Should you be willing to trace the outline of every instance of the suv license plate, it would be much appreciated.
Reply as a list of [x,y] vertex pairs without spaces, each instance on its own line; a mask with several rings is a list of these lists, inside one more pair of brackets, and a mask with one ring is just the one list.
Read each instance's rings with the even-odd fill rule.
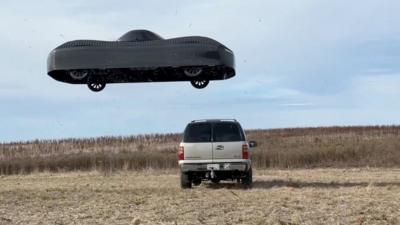
[[219,170],[220,169],[220,165],[218,164],[207,164],[207,170]]

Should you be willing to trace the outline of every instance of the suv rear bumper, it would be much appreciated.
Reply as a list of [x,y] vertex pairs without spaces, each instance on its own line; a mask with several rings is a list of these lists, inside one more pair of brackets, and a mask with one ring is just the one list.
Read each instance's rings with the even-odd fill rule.
[[200,163],[181,163],[180,161],[179,165],[182,172],[196,171],[212,171],[208,169],[207,170],[207,165],[212,164],[219,164],[219,169],[213,171],[246,171],[250,169],[250,162],[220,162]]

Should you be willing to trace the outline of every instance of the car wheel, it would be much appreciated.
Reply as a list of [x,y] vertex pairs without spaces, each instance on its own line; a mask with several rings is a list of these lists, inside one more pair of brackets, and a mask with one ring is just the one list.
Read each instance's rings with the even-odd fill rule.
[[193,181],[193,185],[198,186],[201,184],[202,180],[200,179],[194,179]]
[[200,67],[188,67],[190,68],[185,68],[184,70],[184,74],[189,77],[194,77],[199,76],[202,72],[202,68]]
[[216,184],[220,183],[220,179],[214,178],[216,179],[211,179],[212,183]]
[[249,171],[245,173],[244,177],[241,179],[241,183],[247,187],[251,187],[252,185],[253,180],[252,179],[252,170],[251,167]]
[[95,92],[98,92],[104,89],[106,85],[107,84],[103,81],[104,80],[91,78],[89,77],[87,85],[89,89]]
[[190,188],[192,187],[192,183],[190,179],[189,180],[189,176],[188,173],[181,172],[180,178],[181,184],[181,188],[187,189],[185,188]]
[[89,75],[89,71],[87,70],[72,70],[68,72],[71,77],[76,80],[81,80],[88,76]]
[[196,79],[191,81],[192,86],[198,89],[200,89],[204,88],[209,84],[209,80],[203,79]]

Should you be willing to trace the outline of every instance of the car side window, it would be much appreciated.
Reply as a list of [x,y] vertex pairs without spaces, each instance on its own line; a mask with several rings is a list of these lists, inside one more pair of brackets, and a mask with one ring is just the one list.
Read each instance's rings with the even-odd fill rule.
[[243,141],[243,138],[239,127],[237,124],[233,123],[221,122],[223,123],[218,123],[214,124],[213,131],[214,136],[213,139],[216,142],[226,142],[239,141]]
[[195,123],[193,124],[189,124],[185,130],[184,135],[184,142],[190,143],[203,142],[211,142],[211,125],[208,123]]

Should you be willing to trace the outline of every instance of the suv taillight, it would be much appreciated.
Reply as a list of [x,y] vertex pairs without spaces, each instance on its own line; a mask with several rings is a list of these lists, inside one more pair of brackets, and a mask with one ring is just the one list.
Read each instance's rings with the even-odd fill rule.
[[184,147],[182,146],[180,146],[178,152],[178,160],[184,160]]
[[243,144],[242,147],[242,158],[245,159],[249,159],[249,153],[248,146],[247,144]]

